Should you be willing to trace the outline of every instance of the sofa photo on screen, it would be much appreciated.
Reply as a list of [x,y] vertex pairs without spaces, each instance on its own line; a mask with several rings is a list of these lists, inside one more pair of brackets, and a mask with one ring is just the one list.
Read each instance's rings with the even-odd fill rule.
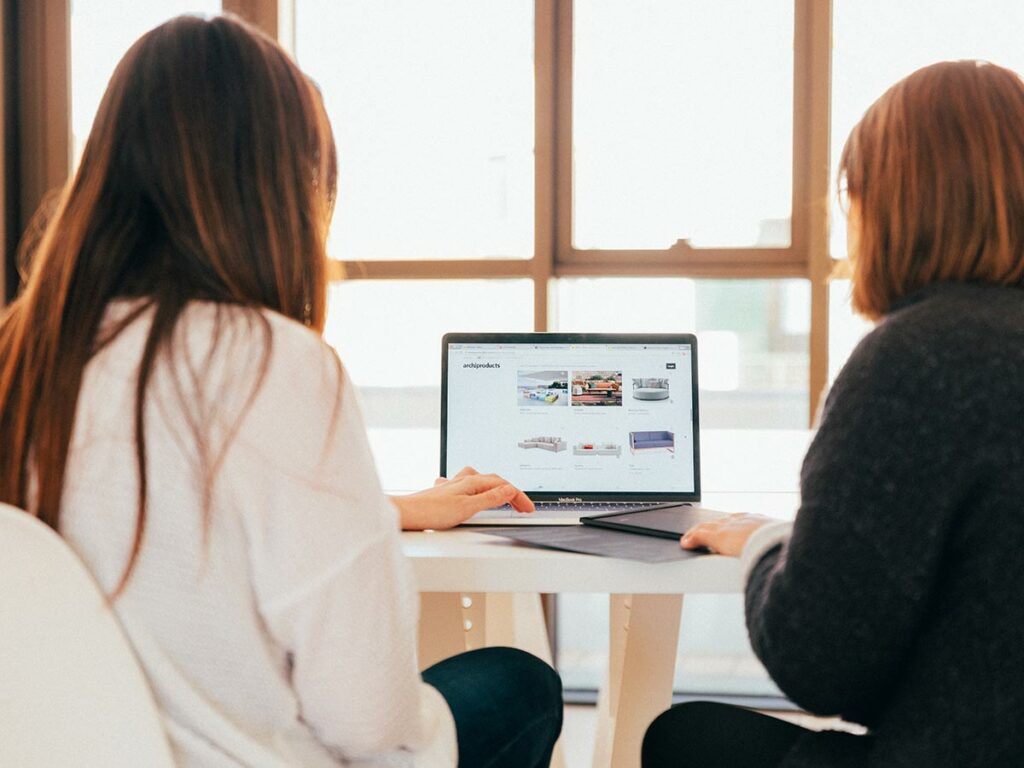
[[522,441],[518,442],[518,447],[524,449],[530,449],[537,448],[553,452],[560,452],[567,449],[567,442],[559,437],[533,437]]
[[633,378],[633,386],[632,395],[633,399],[647,401],[654,401],[667,400],[669,397],[669,382],[667,378]]
[[573,446],[573,454],[578,456],[589,455],[613,456],[618,457],[621,453],[621,446],[614,443],[579,443]]
[[636,431],[629,433],[630,447],[631,452],[635,454],[639,451],[661,450],[665,450],[669,452],[674,452],[674,433],[670,431]]

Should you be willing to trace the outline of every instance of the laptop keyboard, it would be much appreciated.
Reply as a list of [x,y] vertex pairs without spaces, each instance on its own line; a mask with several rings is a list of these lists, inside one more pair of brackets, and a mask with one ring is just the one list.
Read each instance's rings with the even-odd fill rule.
[[612,513],[620,511],[648,509],[663,506],[664,502],[657,503],[627,502],[552,502],[539,501],[534,503],[537,511],[556,512],[579,512],[585,514],[595,514]]
[[625,501],[607,502],[579,502],[535,501],[536,512],[529,514],[519,513],[509,505],[485,510],[476,514],[465,523],[469,525],[493,524],[493,521],[502,521],[515,520],[528,521],[555,520],[562,524],[568,520],[578,519],[583,516],[652,509],[670,505],[674,502],[631,502]]
[[[616,502],[575,502],[535,501],[536,513],[544,513],[549,515],[558,513],[590,515],[649,509],[665,506],[667,502],[630,502],[626,501]],[[510,504],[498,509],[510,512],[514,511]]]

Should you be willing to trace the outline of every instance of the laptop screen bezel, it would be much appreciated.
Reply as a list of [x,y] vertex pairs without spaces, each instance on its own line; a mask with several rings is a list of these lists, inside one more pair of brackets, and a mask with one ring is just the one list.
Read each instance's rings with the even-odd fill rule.
[[[579,500],[584,501],[684,501],[699,502],[701,497],[700,466],[699,407],[697,337],[693,334],[570,333],[466,333],[446,333],[442,339],[441,386],[440,477],[447,477],[448,381],[449,346],[453,344],[594,344],[686,345],[690,347],[691,371],[694,489],[690,492],[634,492],[529,491],[528,496],[535,501]],[[489,472],[491,468],[477,468]],[[461,467],[452,470],[458,472]]]

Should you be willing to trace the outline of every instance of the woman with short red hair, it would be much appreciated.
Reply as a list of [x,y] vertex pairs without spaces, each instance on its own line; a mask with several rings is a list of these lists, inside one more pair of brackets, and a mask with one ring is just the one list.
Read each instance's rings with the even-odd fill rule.
[[856,348],[831,389],[817,434],[802,465],[800,509],[793,525],[746,514],[699,525],[684,536],[681,545],[740,557],[745,578],[747,623],[753,648],[783,692],[810,713],[840,717],[866,727],[866,734],[818,733],[738,708],[706,703],[683,705],[664,713],[650,727],[643,748],[643,766],[904,766],[918,768],[1021,765],[1024,760],[1024,603],[1019,596],[1024,577],[1024,129],[1024,83],[1017,74],[988,63],[962,60],[925,67],[895,85],[870,107],[847,141],[839,168],[848,199],[854,308],[880,323]]

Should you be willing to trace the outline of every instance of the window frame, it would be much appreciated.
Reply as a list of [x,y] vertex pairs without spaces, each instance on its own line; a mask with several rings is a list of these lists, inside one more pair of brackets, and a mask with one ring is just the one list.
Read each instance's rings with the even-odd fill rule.
[[[535,0],[535,83],[534,252],[532,258],[331,261],[330,280],[529,278],[533,281],[534,331],[549,331],[554,281],[562,277],[599,277],[622,276],[751,279],[801,278],[811,282],[808,425],[817,412],[828,374],[828,280],[833,268],[828,245],[832,0],[794,0],[791,244],[784,248],[694,248],[683,240],[664,250],[619,249],[613,250],[577,249],[572,242],[573,178],[572,174],[573,0]],[[5,145],[16,147],[17,168],[4,175],[6,232],[21,232],[47,190],[62,185],[71,169],[69,46],[70,0],[21,1],[4,4],[5,42],[16,41],[3,47],[5,91],[13,91],[15,109],[0,112],[5,128]],[[223,9],[253,22],[291,51],[295,49],[295,0],[223,0]],[[13,273],[13,237],[4,242],[9,276]]]

